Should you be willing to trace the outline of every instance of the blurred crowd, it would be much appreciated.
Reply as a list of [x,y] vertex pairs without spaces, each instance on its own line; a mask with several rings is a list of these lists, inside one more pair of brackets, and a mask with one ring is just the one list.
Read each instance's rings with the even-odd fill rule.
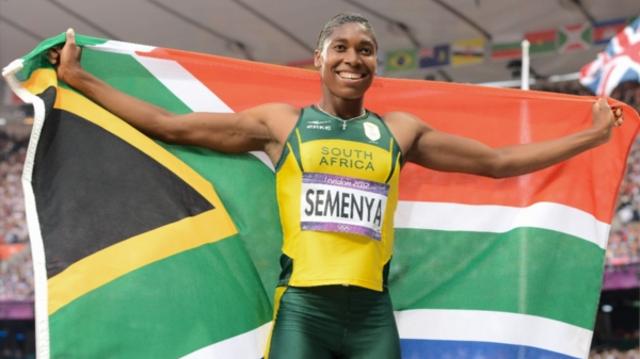
[[4,132],[0,132],[0,244],[24,243],[28,241],[28,235],[24,212],[24,204],[21,185],[21,174],[27,146],[27,140],[14,138]]
[[628,350],[620,350],[613,348],[609,349],[593,350],[590,352],[589,359],[640,359],[640,349],[637,348]]
[[[627,172],[623,179],[620,189],[617,213],[613,220],[606,256],[607,267],[612,267],[640,262],[640,141],[637,137],[628,158]],[[626,82],[617,87],[611,96],[632,106],[640,112],[640,83]]]
[[7,300],[33,300],[33,274],[29,247],[27,226],[25,218],[24,204],[21,183],[21,174],[27,146],[27,139],[13,137],[4,132],[0,132],[0,279],[0,301]]
[[5,301],[31,301],[34,297],[34,281],[30,247],[25,245],[21,250],[6,259],[0,261],[0,302]]

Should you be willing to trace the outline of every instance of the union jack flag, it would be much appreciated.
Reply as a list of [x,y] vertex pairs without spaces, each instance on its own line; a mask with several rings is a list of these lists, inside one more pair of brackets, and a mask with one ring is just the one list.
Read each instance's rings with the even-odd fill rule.
[[580,72],[580,83],[592,90],[596,94],[602,96],[608,96],[618,84],[628,81],[633,81],[640,82],[640,17],[638,17],[621,32],[611,39],[605,51],[599,53],[596,59],[582,68]]

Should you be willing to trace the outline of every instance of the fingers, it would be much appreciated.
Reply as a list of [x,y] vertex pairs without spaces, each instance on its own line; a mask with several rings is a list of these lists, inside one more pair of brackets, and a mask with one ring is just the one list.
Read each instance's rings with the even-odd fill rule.
[[603,126],[605,124],[609,127],[616,126],[614,127],[619,127],[624,123],[623,114],[623,110],[621,106],[615,104],[610,106],[606,98],[600,97],[593,103],[592,111],[593,111],[594,119],[599,118],[600,119],[596,121],[602,121]]
[[73,28],[69,28],[66,32],[66,43],[73,45],[75,45],[75,32]]
[[610,108],[608,103],[606,99],[602,97],[600,97],[593,103],[592,107],[592,111],[595,113],[606,113],[610,111]]
[[[47,53],[47,58],[50,63],[54,65],[58,65],[63,47],[64,46],[60,45],[49,49]],[[68,28],[65,34],[66,41],[65,46],[67,45],[76,46],[75,37],[75,32],[72,28]]]
[[613,122],[614,126],[618,127],[622,125],[624,121],[622,108],[619,106],[613,106],[612,108],[613,118]]
[[59,60],[60,55],[59,51],[61,50],[57,47],[55,47],[48,50],[47,57],[49,62],[54,65],[57,65]]
[[55,66],[58,66],[63,59],[63,57],[69,58],[69,56],[78,57],[74,54],[78,51],[76,46],[75,35],[75,31],[70,27],[65,33],[65,43],[61,45],[56,46],[49,49],[47,53],[47,58],[50,63]]

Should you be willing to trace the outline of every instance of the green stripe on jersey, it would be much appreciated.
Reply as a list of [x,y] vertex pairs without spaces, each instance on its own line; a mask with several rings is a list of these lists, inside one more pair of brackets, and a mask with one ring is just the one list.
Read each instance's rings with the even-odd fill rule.
[[595,245],[576,237],[549,230],[529,228],[519,228],[505,233],[488,233],[401,229],[396,229],[395,253],[390,276],[391,292],[396,310],[415,309],[468,309],[499,311],[528,314],[554,319],[591,330],[595,319],[593,315],[599,297],[604,256],[604,251]]
[[[338,139],[348,141],[360,142],[379,147],[385,150],[389,150],[389,145],[391,138],[391,133],[381,119],[375,113],[367,112],[367,115],[349,120],[342,120],[319,111],[315,106],[305,108],[303,115],[296,127],[300,131],[302,143],[315,140]],[[365,126],[366,122],[373,123],[377,128],[377,132],[371,133],[380,135],[374,139],[367,137],[367,132]]]

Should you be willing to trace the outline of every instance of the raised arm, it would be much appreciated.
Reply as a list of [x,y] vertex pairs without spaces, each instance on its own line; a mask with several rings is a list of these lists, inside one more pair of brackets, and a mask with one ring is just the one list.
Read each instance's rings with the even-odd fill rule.
[[387,116],[389,124],[402,146],[407,160],[432,169],[444,171],[468,173],[497,178],[515,176],[532,172],[555,164],[608,141],[611,135],[612,127],[622,125],[622,112],[619,108],[612,111],[606,101],[602,98],[594,103],[592,110],[593,123],[591,128],[560,138],[548,141],[497,148],[493,148],[475,140],[437,131],[415,117],[405,113],[394,113]]
[[273,160],[277,159],[286,135],[288,122],[294,123],[297,116],[297,109],[285,104],[265,104],[237,113],[194,113],[183,115],[177,115],[119,91],[84,70],[80,64],[81,48],[76,45],[73,30],[69,29],[66,35],[66,43],[62,49],[54,49],[49,52],[49,60],[57,66],[58,77],[69,85],[149,136],[168,142],[201,146],[224,152],[243,152],[255,150],[265,150]]

